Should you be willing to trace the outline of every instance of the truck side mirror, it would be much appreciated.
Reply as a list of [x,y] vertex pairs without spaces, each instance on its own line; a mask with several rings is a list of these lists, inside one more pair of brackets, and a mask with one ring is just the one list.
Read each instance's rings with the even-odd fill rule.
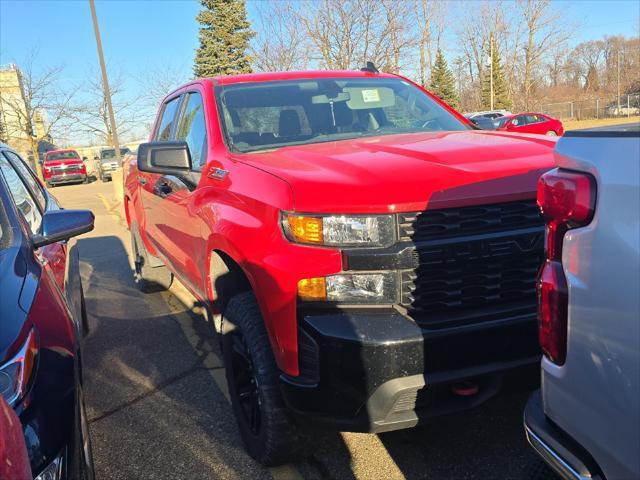
[[189,149],[187,143],[183,141],[162,141],[160,142],[151,142],[142,144],[138,147],[137,160],[138,170],[148,172],[169,175],[183,175],[191,170],[191,159]]

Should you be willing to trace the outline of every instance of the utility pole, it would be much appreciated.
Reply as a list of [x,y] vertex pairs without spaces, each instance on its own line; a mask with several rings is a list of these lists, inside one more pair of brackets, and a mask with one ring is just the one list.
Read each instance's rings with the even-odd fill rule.
[[494,84],[493,69],[493,33],[490,33],[490,110],[494,110],[494,87],[493,82]]
[[622,53],[619,49],[617,55],[617,114],[619,117],[621,108],[620,97],[620,58]]
[[103,53],[101,39],[96,12],[94,0],[89,0],[93,22],[94,31],[96,39],[97,47],[101,70],[104,94],[108,109],[111,127],[113,143],[118,164],[121,165],[121,156],[116,124],[113,109],[106,68]]

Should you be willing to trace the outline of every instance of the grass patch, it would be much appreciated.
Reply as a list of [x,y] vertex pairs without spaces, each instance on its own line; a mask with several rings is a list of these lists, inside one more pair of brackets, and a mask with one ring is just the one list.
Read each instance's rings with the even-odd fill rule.
[[640,122],[640,116],[633,116],[629,117],[625,117],[601,119],[597,119],[573,121],[564,121],[563,124],[566,131],[606,126],[617,125]]

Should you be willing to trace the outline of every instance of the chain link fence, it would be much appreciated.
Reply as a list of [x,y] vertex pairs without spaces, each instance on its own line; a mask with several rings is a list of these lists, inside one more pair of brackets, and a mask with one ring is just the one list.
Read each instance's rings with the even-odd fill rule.
[[576,101],[545,104],[539,106],[539,111],[549,115],[560,120],[577,120],[627,117],[640,115],[640,94],[635,94],[631,95],[621,95],[618,103],[618,96],[597,98],[593,99]]

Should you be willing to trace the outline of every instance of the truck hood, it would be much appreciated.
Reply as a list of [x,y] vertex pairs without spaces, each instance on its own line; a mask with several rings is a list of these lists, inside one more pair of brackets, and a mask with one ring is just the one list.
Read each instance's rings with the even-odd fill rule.
[[553,149],[557,139],[533,135],[523,135],[484,131],[464,131],[402,134],[287,147],[265,152],[234,154],[233,158],[266,171],[286,181],[292,187],[295,210],[301,212],[334,213],[379,213],[426,210],[523,199],[535,196],[536,185],[539,175],[554,166]]

